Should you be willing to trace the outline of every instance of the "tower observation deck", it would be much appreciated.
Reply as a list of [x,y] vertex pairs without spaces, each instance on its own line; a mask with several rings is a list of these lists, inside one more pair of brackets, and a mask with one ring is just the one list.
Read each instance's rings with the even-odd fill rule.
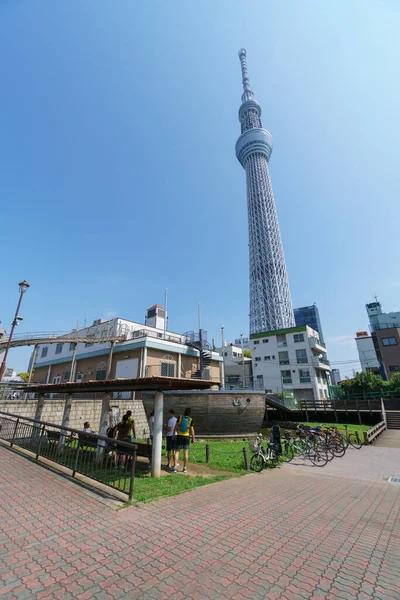
[[268,164],[272,149],[272,135],[261,125],[261,109],[250,88],[246,59],[246,50],[240,49],[239,56],[241,64],[243,89],[242,102],[239,111],[239,120],[241,124],[241,134],[236,144],[236,156],[246,172],[249,240],[250,286],[250,334],[271,331],[295,326],[292,304],[282,242],[269,173]]

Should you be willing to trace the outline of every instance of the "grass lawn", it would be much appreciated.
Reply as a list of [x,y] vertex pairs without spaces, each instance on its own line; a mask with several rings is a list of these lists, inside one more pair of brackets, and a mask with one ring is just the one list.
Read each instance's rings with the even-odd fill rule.
[[159,499],[163,497],[173,496],[198,487],[224,480],[229,478],[223,476],[207,477],[197,476],[195,477],[175,475],[167,475],[156,478],[147,475],[145,476],[136,476],[134,482],[134,501],[139,502],[147,502]]
[[[248,442],[240,441],[235,441],[215,442],[208,442],[210,450],[209,461],[207,466],[212,469],[234,472],[238,473],[245,472],[245,467],[243,449],[245,447],[250,458],[251,454]],[[193,463],[206,465],[206,442],[202,442],[196,441],[195,444],[191,444],[189,452],[189,462]]]

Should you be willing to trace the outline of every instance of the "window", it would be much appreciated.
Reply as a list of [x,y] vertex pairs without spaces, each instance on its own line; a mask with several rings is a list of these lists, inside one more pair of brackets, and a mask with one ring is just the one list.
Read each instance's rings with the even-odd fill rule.
[[259,345],[259,340],[255,340],[257,341],[254,341],[254,345]]
[[261,357],[256,357],[255,360],[257,362],[261,361]]
[[282,365],[289,365],[289,355],[287,351],[282,351],[278,353],[279,360],[279,364]]
[[300,384],[301,383],[309,383],[311,382],[310,373],[309,369],[299,369]]
[[237,352],[233,352],[233,357],[238,357],[239,356]]
[[300,334],[294,334],[294,341],[295,343],[304,342],[304,334],[302,333]]
[[80,372],[78,372],[76,376],[76,382],[79,383],[83,380],[84,376],[84,374]]
[[392,372],[396,372],[400,371],[400,365],[392,365],[390,366],[389,367],[389,371]]
[[93,345],[95,343],[93,342],[86,342],[85,345],[85,347],[88,347]]
[[300,350],[296,350],[296,354],[297,362],[299,364],[309,363],[308,362],[307,354],[305,349],[298,349]]
[[263,375],[257,375],[256,378],[257,376],[257,380],[259,380],[263,379]]
[[224,356],[227,357],[228,355],[228,353],[226,352],[224,352]]
[[66,371],[64,374],[64,381],[68,382],[70,378],[70,371]]
[[69,344],[69,351],[73,351],[75,346],[75,342],[74,344],[73,342]]
[[275,355],[272,355],[272,360],[275,360]]
[[290,370],[282,370],[281,373],[282,382],[283,384],[287,384],[292,383],[291,372]]
[[327,390],[325,388],[324,390],[325,398],[328,398]]
[[175,375],[175,364],[166,362],[161,362],[161,376],[166,377],[174,377]]
[[105,380],[107,375],[107,366],[105,362],[102,362],[98,364],[96,368],[96,380]]
[[280,335],[278,335],[276,336],[277,342],[278,347],[287,347],[286,335],[284,334]]
[[53,384],[60,384],[61,382],[61,376],[57,375],[58,376],[53,377]]
[[63,347],[63,343],[57,343],[56,346],[55,354],[59,354],[62,353]]
[[48,352],[48,347],[44,347],[43,349],[42,347],[41,356],[42,358],[47,356]]
[[264,356],[264,360],[270,360],[271,357],[269,356]]
[[269,339],[267,338],[268,339],[263,339],[263,343],[269,343]]
[[392,346],[397,345],[397,341],[396,338],[392,337],[387,337],[389,338],[382,338],[382,342],[383,346]]
[[323,398],[323,391],[320,387],[319,389],[319,397],[322,398]]

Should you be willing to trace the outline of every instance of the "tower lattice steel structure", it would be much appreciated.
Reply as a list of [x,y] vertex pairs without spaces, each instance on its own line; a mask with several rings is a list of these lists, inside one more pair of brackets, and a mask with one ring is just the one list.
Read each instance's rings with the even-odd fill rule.
[[239,56],[241,64],[243,87],[242,103],[239,110],[239,120],[241,124],[241,135],[236,144],[236,156],[246,172],[248,213],[250,277],[250,334],[276,330],[295,326],[293,311],[280,231],[269,173],[268,163],[272,150],[272,135],[261,126],[261,109],[250,88],[245,49],[240,49]]

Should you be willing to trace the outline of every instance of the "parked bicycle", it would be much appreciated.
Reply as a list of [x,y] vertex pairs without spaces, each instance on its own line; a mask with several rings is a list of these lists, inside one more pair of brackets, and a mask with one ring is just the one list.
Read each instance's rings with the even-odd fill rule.
[[328,461],[328,455],[326,449],[319,445],[316,444],[312,436],[308,435],[299,426],[296,430],[299,436],[297,439],[293,438],[291,432],[286,430],[285,433],[285,439],[282,450],[282,459],[286,462],[291,462],[296,454],[303,459],[308,459],[314,466],[322,467],[326,465]]
[[269,442],[266,450],[262,440],[267,438],[263,438],[262,434],[259,434],[254,442],[250,443],[250,450],[254,453],[250,460],[250,467],[253,471],[260,472],[263,470],[267,463],[270,463],[272,467],[276,467],[279,462],[279,449],[275,443]]

